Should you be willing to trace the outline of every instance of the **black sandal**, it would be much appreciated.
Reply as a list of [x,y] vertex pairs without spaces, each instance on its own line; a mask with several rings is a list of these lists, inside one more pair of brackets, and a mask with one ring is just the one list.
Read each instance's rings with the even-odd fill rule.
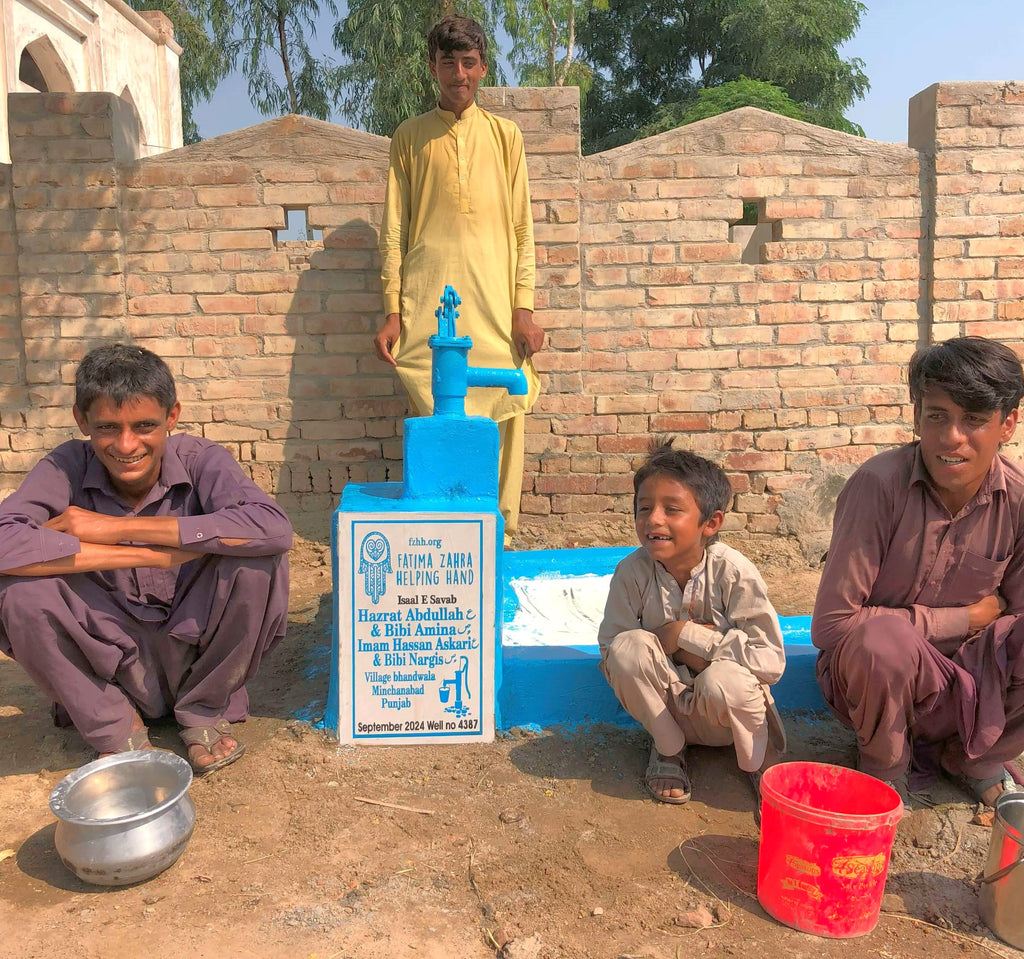
[[[691,797],[691,783],[684,755],[682,751],[674,757],[663,758],[655,746],[652,746],[648,764],[645,775],[645,785],[654,799],[660,802],[679,805],[687,803]],[[662,794],[653,788],[653,782],[666,781],[679,784],[669,788],[680,788],[684,795],[675,797]]]

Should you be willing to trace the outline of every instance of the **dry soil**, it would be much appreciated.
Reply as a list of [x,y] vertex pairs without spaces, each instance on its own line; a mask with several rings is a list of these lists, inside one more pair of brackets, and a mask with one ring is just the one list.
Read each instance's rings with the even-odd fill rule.
[[[878,957],[900,959],[1018,954],[989,935],[977,916],[978,874],[983,867],[991,829],[975,821],[978,809],[950,787],[937,795],[941,805],[911,815],[898,828],[881,919],[873,933],[855,940],[821,940],[770,920],[756,900],[757,831],[752,820],[752,796],[728,749],[693,749],[694,797],[682,808],[654,803],[642,788],[647,745],[641,730],[596,727],[574,733],[506,734],[489,746],[341,747],[322,731],[294,718],[322,706],[330,614],[330,559],[322,543],[300,542],[294,550],[291,631],[252,685],[253,718],[239,730],[249,749],[240,762],[192,785],[198,813],[196,832],[178,863],[152,881],[119,890],[87,886],[67,871],[56,856],[48,794],[65,772],[94,758],[74,732],[52,728],[47,704],[15,663],[0,657],[0,955],[16,959],[125,959],[138,956],[317,959],[610,957],[664,959],[692,956]],[[731,538],[761,565],[782,615],[809,613],[818,576],[786,542]],[[789,718],[791,757],[850,764],[855,752],[852,736],[824,714]],[[517,548],[631,544],[630,523],[601,520],[585,527],[527,526],[514,543]],[[157,725],[154,743],[182,752],[172,725]]]

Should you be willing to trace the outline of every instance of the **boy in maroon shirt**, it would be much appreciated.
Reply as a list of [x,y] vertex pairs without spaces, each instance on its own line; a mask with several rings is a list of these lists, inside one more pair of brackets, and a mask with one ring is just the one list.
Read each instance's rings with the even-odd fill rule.
[[68,441],[42,459],[0,507],[0,649],[20,663],[55,706],[55,716],[66,717],[101,755],[149,747],[144,720],[174,713],[195,772],[202,774],[231,763],[245,751],[229,727],[249,715],[245,685],[268,650],[283,637],[287,611],[288,581],[287,554],[293,533],[286,515],[244,473],[225,449],[200,437],[173,433],[180,411],[171,371],[157,355],[137,347],[114,345],[94,349],[82,361],[76,375],[75,419],[88,441]]
[[854,473],[838,498],[832,537],[812,619],[812,640],[819,649],[818,680],[828,704],[857,734],[860,768],[894,785],[908,800],[912,760],[915,789],[941,768],[981,802],[991,804],[1014,782],[1004,764],[1024,751],[1024,500],[1024,471],[998,451],[1014,435],[1024,384],[1021,362],[1007,346],[978,337],[963,337],[918,351],[909,364],[909,386],[918,441],[871,458]]

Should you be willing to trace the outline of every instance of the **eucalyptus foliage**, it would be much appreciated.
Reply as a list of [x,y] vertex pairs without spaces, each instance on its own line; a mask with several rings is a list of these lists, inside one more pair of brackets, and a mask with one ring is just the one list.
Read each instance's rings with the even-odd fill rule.
[[866,7],[858,0],[466,0],[455,7],[454,0],[348,0],[346,13],[335,22],[332,38],[344,61],[339,67],[328,57],[314,57],[309,44],[324,10],[338,18],[337,0],[130,0],[135,10],[160,9],[170,17],[182,48],[181,81],[185,142],[199,139],[192,112],[197,101],[210,98],[219,81],[238,63],[247,79],[251,101],[265,115],[295,112],[326,119],[338,111],[353,125],[387,136],[404,120],[436,105],[436,88],[428,68],[426,35],[437,19],[454,12],[479,20],[489,37],[489,68],[485,83],[503,82],[494,35],[499,23],[513,41],[509,59],[522,85],[577,85],[584,95],[583,138],[586,151],[601,150],[741,105],[752,105],[851,133],[864,133],[843,115],[869,89],[860,59],[842,59],[838,49],[855,34]]
[[348,60],[340,72],[344,93],[341,105],[344,114],[358,126],[371,132],[389,136],[402,121],[437,106],[437,93],[428,65],[426,37],[433,24],[446,15],[456,12],[479,21],[488,37],[488,72],[483,84],[492,85],[505,79],[497,65],[494,24],[514,19],[514,0],[466,0],[455,9],[451,0],[348,0],[348,14],[336,25],[333,35],[335,45]]
[[265,116],[296,113],[327,120],[342,89],[339,69],[329,57],[314,57],[307,40],[314,38],[322,4],[335,17],[339,12],[335,0],[214,0],[210,5],[211,19],[220,31],[230,36],[228,47],[232,59],[240,62],[253,105]]
[[516,18],[510,23],[513,43],[509,59],[518,72],[520,83],[525,86],[578,86],[584,99],[593,81],[593,71],[589,63],[581,59],[577,35],[587,22],[593,10],[608,10],[609,0],[521,0],[516,6]]

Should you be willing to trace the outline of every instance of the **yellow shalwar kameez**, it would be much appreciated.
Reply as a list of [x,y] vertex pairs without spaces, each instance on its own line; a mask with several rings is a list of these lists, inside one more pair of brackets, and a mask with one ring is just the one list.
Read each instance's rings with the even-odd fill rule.
[[511,317],[514,308],[534,309],[534,276],[533,227],[522,133],[512,121],[492,115],[472,104],[459,117],[439,108],[401,123],[393,136],[380,244],[385,314],[401,313],[401,332],[392,352],[414,416],[432,412],[430,335],[437,332],[436,310],[446,285],[453,285],[462,300],[456,325],[458,334],[472,337],[471,366],[524,369],[529,387],[527,396],[511,396],[501,388],[470,389],[466,401],[466,414],[488,416],[498,422],[500,434],[499,505],[509,534],[516,531],[524,461],[524,413],[535,403],[540,381],[531,360],[521,361],[512,342]]

